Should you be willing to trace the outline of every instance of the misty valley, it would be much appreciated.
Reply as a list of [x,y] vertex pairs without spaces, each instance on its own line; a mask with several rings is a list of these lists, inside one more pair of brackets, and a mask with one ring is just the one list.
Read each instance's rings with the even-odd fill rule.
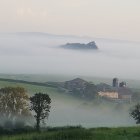
[[140,0],[0,0],[0,140],[140,140]]
[[[140,71],[136,68],[140,66],[139,61],[140,58],[139,53],[139,49],[140,43],[138,42],[108,39],[85,37],[58,35],[49,34],[45,33],[31,32],[22,32],[18,33],[0,33],[0,57],[1,73],[24,74],[50,74],[78,76],[104,77],[108,78],[117,77],[124,79],[140,80]],[[99,50],[84,50],[66,49],[59,46],[69,43],[74,43],[87,44],[92,41],[96,41],[95,42]],[[129,71],[130,67],[133,70]]]
[[[139,121],[135,114],[135,109],[139,108],[140,92],[140,73],[138,68],[140,57],[138,52],[140,43],[130,41],[109,39],[85,37],[61,35],[56,35],[38,32],[20,32],[16,33],[0,33],[0,63],[1,67],[0,80],[0,111],[1,115],[0,128],[0,137],[6,134],[13,135],[28,133],[33,135],[27,137],[31,139],[35,137],[40,137],[40,139],[50,139],[56,137],[56,140],[59,138],[68,140],[73,138],[73,133],[78,134],[79,139],[92,139],[93,135],[97,136],[102,131],[106,133],[110,131],[113,137],[118,132],[119,138],[128,131],[133,135],[138,133],[136,128]],[[46,108],[41,112],[36,110],[40,108]],[[33,134],[40,130],[42,134]],[[22,138],[17,136],[14,140]],[[84,135],[80,135],[82,131]],[[48,135],[45,134],[47,130]],[[109,136],[107,135],[107,140]]]
[[[49,94],[50,98],[52,99],[50,115],[47,121],[47,126],[64,126],[71,125],[69,126],[81,125],[87,128],[96,127],[127,126],[135,126],[135,121],[130,115],[131,108],[138,102],[140,97],[138,93],[140,91],[136,88],[130,87],[124,83],[120,82],[117,86],[117,80],[114,86],[114,79],[102,79],[107,82],[103,83],[101,80],[99,84],[96,80],[94,85],[94,80],[89,82],[87,76],[87,81],[80,78],[76,78],[72,80],[68,80],[69,77],[61,77],[60,81],[58,81],[59,76],[55,76],[57,81],[52,77],[53,81],[43,82],[38,82],[42,79],[41,75],[1,75],[0,82],[1,87],[24,87],[30,97],[36,93],[41,92]],[[63,79],[68,79],[64,82]]]

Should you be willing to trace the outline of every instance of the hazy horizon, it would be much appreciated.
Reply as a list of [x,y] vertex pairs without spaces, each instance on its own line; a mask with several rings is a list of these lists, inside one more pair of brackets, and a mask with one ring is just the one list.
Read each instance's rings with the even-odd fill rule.
[[[139,27],[140,23],[140,1],[136,0],[119,0],[115,1],[109,0],[104,1],[102,0],[61,0],[57,1],[53,0],[41,0],[43,1],[35,0],[1,0],[0,3],[0,64],[1,66],[0,73],[3,73],[44,74],[48,73],[53,74],[80,75],[106,77],[117,77],[131,79],[140,79],[139,65],[140,55],[139,57],[140,35]],[[69,42],[86,43],[91,41],[95,41],[100,50],[87,52],[60,49],[59,46]],[[53,35],[46,34],[48,33]]]
[[57,1],[53,0],[41,0],[43,1],[35,0],[0,0],[0,32],[47,32],[54,34],[69,34],[81,36],[88,36],[100,38],[109,38],[127,40],[136,41],[140,41],[140,33],[139,29],[140,19],[140,7],[139,9],[140,1],[138,0],[119,0],[115,1],[109,0],[104,1],[102,0],[61,0]]

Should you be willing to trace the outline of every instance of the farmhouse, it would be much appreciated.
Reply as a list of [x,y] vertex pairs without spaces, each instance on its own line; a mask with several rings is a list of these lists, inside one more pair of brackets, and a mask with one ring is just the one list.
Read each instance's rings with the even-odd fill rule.
[[100,91],[99,93],[98,91],[98,95],[102,97],[105,97],[114,99],[118,99],[118,95],[119,97],[118,92],[114,91],[103,91],[105,92]]
[[[104,87],[104,90],[99,91],[98,94],[100,97],[107,97],[105,98],[120,102],[131,102],[132,96],[132,92],[130,88],[126,87],[126,85],[125,81],[120,84],[121,86],[118,85],[118,80],[119,79],[115,78],[114,77],[112,87],[109,87],[112,89],[108,90],[107,88],[107,91]],[[123,86],[122,87],[122,83],[124,83],[125,86]]]

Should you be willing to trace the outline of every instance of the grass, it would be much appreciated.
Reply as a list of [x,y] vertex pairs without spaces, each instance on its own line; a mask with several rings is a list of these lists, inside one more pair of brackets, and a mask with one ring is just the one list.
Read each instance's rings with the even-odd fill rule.
[[44,132],[36,133],[38,132],[29,133],[25,134],[15,135],[4,136],[0,137],[1,140],[78,140],[76,139],[82,140],[87,139],[85,140],[90,140],[91,136],[92,138],[92,133],[86,129],[82,128],[72,127],[63,127],[65,128],[60,127],[62,128],[52,129],[52,128],[46,131],[46,129]]
[[[62,104],[71,105],[80,106],[84,104],[85,103],[89,104],[88,105],[90,104],[89,101],[86,101],[82,99],[78,98],[75,97],[69,94],[63,93],[65,92],[61,92],[56,88],[50,87],[46,87],[34,85],[22,83],[15,82],[1,81],[0,82],[0,88],[10,86],[15,87],[19,86],[25,88],[29,96],[31,96],[35,94],[36,93],[41,92],[49,94],[50,98],[52,99],[52,103],[61,105]],[[6,78],[8,78],[7,76]]]
[[114,128],[98,128],[86,129],[79,127],[62,127],[64,128],[60,127],[62,128],[49,129],[41,132],[40,133],[34,132],[26,134],[15,135],[3,136],[0,137],[0,140],[139,140],[140,138],[140,128],[138,127]]
[[41,92],[49,94],[52,100],[56,100],[57,99],[58,101],[62,101],[68,103],[76,103],[74,104],[81,103],[82,105],[83,101],[83,100],[76,98],[68,94],[58,91],[58,89],[56,88],[50,87],[46,87],[34,85],[26,84],[22,83],[10,82],[4,81],[0,81],[0,88],[10,86],[14,87],[21,86],[19,87],[24,87],[29,95],[30,96],[34,95],[36,93]]
[[118,128],[94,128],[89,130],[92,131],[94,136],[94,139],[97,140],[139,140],[140,138],[140,128],[138,127],[122,127]]

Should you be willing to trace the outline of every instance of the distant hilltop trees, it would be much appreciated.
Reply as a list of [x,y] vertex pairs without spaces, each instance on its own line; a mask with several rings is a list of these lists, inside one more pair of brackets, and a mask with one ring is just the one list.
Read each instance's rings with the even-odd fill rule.
[[86,49],[84,50],[88,49],[89,51],[89,49],[93,50],[97,50],[98,48],[95,42],[93,41],[86,44],[76,43],[67,43],[67,44],[60,46],[67,49]]

